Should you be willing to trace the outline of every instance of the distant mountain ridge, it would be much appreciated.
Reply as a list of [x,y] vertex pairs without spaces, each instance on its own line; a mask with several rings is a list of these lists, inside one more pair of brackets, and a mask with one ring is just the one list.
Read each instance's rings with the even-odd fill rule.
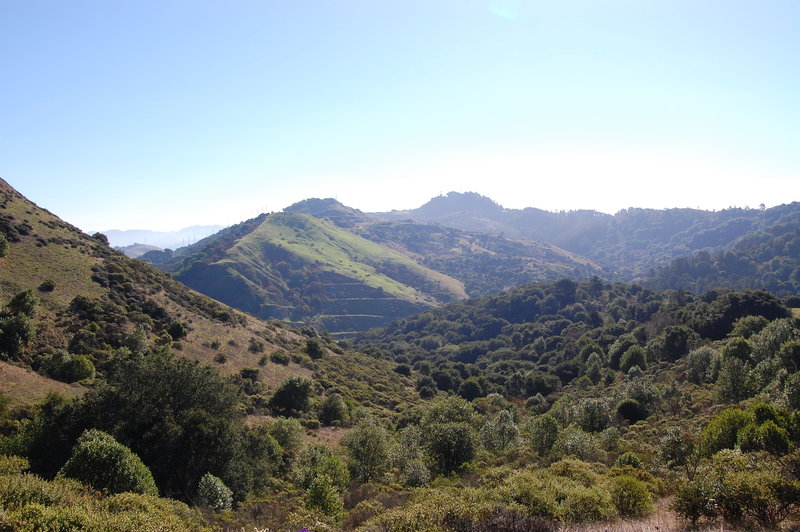
[[174,249],[190,245],[224,228],[219,225],[196,225],[173,231],[129,230],[113,230],[103,231],[112,247],[124,247],[139,244],[154,246],[163,249]]
[[621,278],[631,280],[643,278],[674,260],[702,251],[716,251],[728,248],[747,235],[770,227],[800,211],[800,203],[796,202],[767,209],[731,208],[719,211],[706,211],[695,209],[627,209],[611,215],[589,210],[550,212],[535,208],[507,209],[480,194],[451,192],[445,196],[434,198],[417,209],[372,214],[386,220],[415,220],[428,223],[436,223],[465,230],[501,234],[509,237],[548,243],[597,262],[617,272]]

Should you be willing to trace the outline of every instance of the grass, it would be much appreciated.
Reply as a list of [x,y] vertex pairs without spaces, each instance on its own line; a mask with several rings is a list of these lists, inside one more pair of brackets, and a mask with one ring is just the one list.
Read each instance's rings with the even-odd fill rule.
[[48,392],[56,392],[67,397],[76,397],[84,393],[85,389],[81,386],[68,384],[46,378],[28,369],[23,368],[4,362],[0,362],[0,394],[11,398],[13,406],[24,407],[30,407],[42,401]]
[[454,297],[466,297],[459,282],[443,274],[422,266],[409,258],[387,247],[368,240],[338,227],[327,221],[296,213],[278,213],[269,216],[267,220],[233,247],[224,261],[249,263],[250,267],[257,268],[264,259],[262,255],[263,244],[267,242],[285,249],[308,264],[361,282],[371,287],[383,290],[386,294],[414,303],[435,304],[432,298],[406,284],[391,277],[389,272],[403,272],[421,280],[427,280],[450,288]]

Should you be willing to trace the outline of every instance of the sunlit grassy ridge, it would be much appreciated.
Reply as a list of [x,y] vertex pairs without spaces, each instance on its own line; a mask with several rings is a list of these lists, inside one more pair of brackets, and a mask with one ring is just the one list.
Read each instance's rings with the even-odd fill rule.
[[[236,244],[221,262],[242,262],[253,268],[260,268],[265,261],[263,255],[264,241],[279,246],[310,264],[324,270],[357,280],[371,287],[383,290],[390,297],[396,297],[407,301],[425,304],[435,304],[431,297],[387,275],[386,271],[405,270],[410,274],[452,287],[461,285],[447,276],[422,266],[410,259],[382,245],[370,241],[338,227],[327,221],[298,213],[277,213],[268,217],[266,221]],[[452,289],[454,297],[465,297],[462,286]]]

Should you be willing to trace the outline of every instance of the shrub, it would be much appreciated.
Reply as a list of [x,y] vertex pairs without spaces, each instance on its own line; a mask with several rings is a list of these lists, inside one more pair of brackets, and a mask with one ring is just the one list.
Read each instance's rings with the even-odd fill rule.
[[307,411],[310,407],[310,395],[313,387],[313,383],[309,378],[301,376],[293,376],[284,380],[278,387],[270,401],[270,405],[274,408],[289,411]]
[[127,491],[146,494],[157,495],[157,489],[150,470],[142,462],[129,448],[121,444],[108,434],[98,430],[92,429],[84,432],[73,448],[71,457],[59,472],[59,476],[73,478],[106,493],[119,493]]
[[38,286],[38,290],[42,292],[50,292],[54,291],[55,287],[55,282],[51,280],[45,280]]
[[233,493],[224,483],[221,479],[207,472],[199,481],[196,493],[196,501],[198,506],[209,508],[218,511],[231,509],[233,500]]
[[619,402],[616,409],[617,414],[622,418],[632,424],[647,418],[648,414],[647,410],[640,405],[638,401],[628,398]]
[[635,345],[626,350],[620,359],[619,364],[619,369],[626,373],[633,367],[636,366],[643,370],[647,368],[647,358],[645,350],[639,346]]
[[390,444],[388,431],[374,420],[368,419],[359,424],[342,438],[341,443],[346,450],[350,461],[350,468],[355,477],[365,482],[376,480],[385,472],[388,463]]
[[325,352],[323,347],[319,339],[313,338],[306,341],[305,350],[306,354],[308,354],[310,358],[314,359],[318,359],[323,358]]
[[350,481],[349,473],[346,465],[342,459],[334,453],[332,449],[320,444],[311,444],[301,450],[292,466],[290,477],[295,484],[304,489],[309,489],[314,479],[321,475],[326,475],[337,489],[346,489]]
[[638,517],[643,516],[650,512],[652,504],[649,492],[645,483],[629,475],[622,475],[614,479],[611,489],[611,498],[615,507],[621,516],[626,517]]
[[270,354],[269,358],[273,363],[282,365],[286,366],[290,363],[291,359],[289,354],[282,350],[277,350]]
[[559,431],[559,425],[556,419],[550,414],[544,414],[533,419],[526,430],[529,435],[528,442],[532,449],[540,455],[544,455],[548,453],[555,443],[558,437]]
[[335,393],[327,396],[320,406],[318,418],[324,425],[331,425],[335,423],[345,424],[349,416],[348,408],[345,402],[339,394]]
[[635,469],[642,469],[642,464],[641,460],[637,454],[629,451],[624,453],[617,458],[614,464],[615,467],[620,467],[629,466]]
[[616,516],[615,507],[609,493],[597,487],[584,487],[580,486],[569,490],[565,499],[561,502],[560,509],[560,514],[563,520],[568,524],[573,524],[605,520]]
[[344,507],[343,502],[339,493],[330,478],[327,475],[323,474],[316,477],[311,483],[306,493],[305,502],[308,508],[320,511],[326,515],[333,517],[338,517],[343,513]]
[[63,350],[58,350],[45,359],[40,369],[41,373],[54,379],[67,383],[71,383],[87,379],[93,379],[95,375],[95,367],[86,355],[73,355]]
[[4,257],[7,255],[9,247],[9,243],[7,238],[5,234],[2,232],[0,232],[0,257]]
[[428,452],[432,460],[434,473],[445,475],[455,471],[465,463],[473,459],[476,447],[476,439],[472,429],[466,423],[445,423],[433,425],[428,427],[425,435]]
[[788,453],[790,444],[788,432],[784,429],[776,425],[771,419],[759,425],[752,423],[741,429],[738,434],[738,446],[744,452],[753,452],[761,450],[780,455]]
[[23,314],[31,318],[35,316],[40,302],[39,298],[32,289],[29,289],[18,293],[10,300],[8,307],[11,313],[16,314]]
[[701,433],[700,442],[700,451],[703,456],[709,457],[723,449],[732,449],[736,446],[739,430],[751,423],[753,419],[753,415],[740,409],[726,409],[719,413],[706,426]]

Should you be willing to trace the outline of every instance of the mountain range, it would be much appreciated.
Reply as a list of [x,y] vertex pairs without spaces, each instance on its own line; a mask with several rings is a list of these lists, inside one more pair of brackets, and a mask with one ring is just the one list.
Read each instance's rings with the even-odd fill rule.
[[686,289],[767,288],[780,295],[795,294],[800,286],[800,260],[797,235],[800,205],[796,203],[765,209],[729,209],[718,211],[687,209],[628,209],[611,215],[593,211],[550,212],[537,209],[507,209],[481,194],[451,192],[413,210],[366,214],[332,199],[306,199],[278,213],[266,214],[225,229],[194,244],[172,252],[154,251],[142,256],[193,289],[262,318],[314,325],[344,337],[453,300],[487,295],[532,282],[567,278],[584,281],[594,276],[607,280],[635,281],[652,288]]

